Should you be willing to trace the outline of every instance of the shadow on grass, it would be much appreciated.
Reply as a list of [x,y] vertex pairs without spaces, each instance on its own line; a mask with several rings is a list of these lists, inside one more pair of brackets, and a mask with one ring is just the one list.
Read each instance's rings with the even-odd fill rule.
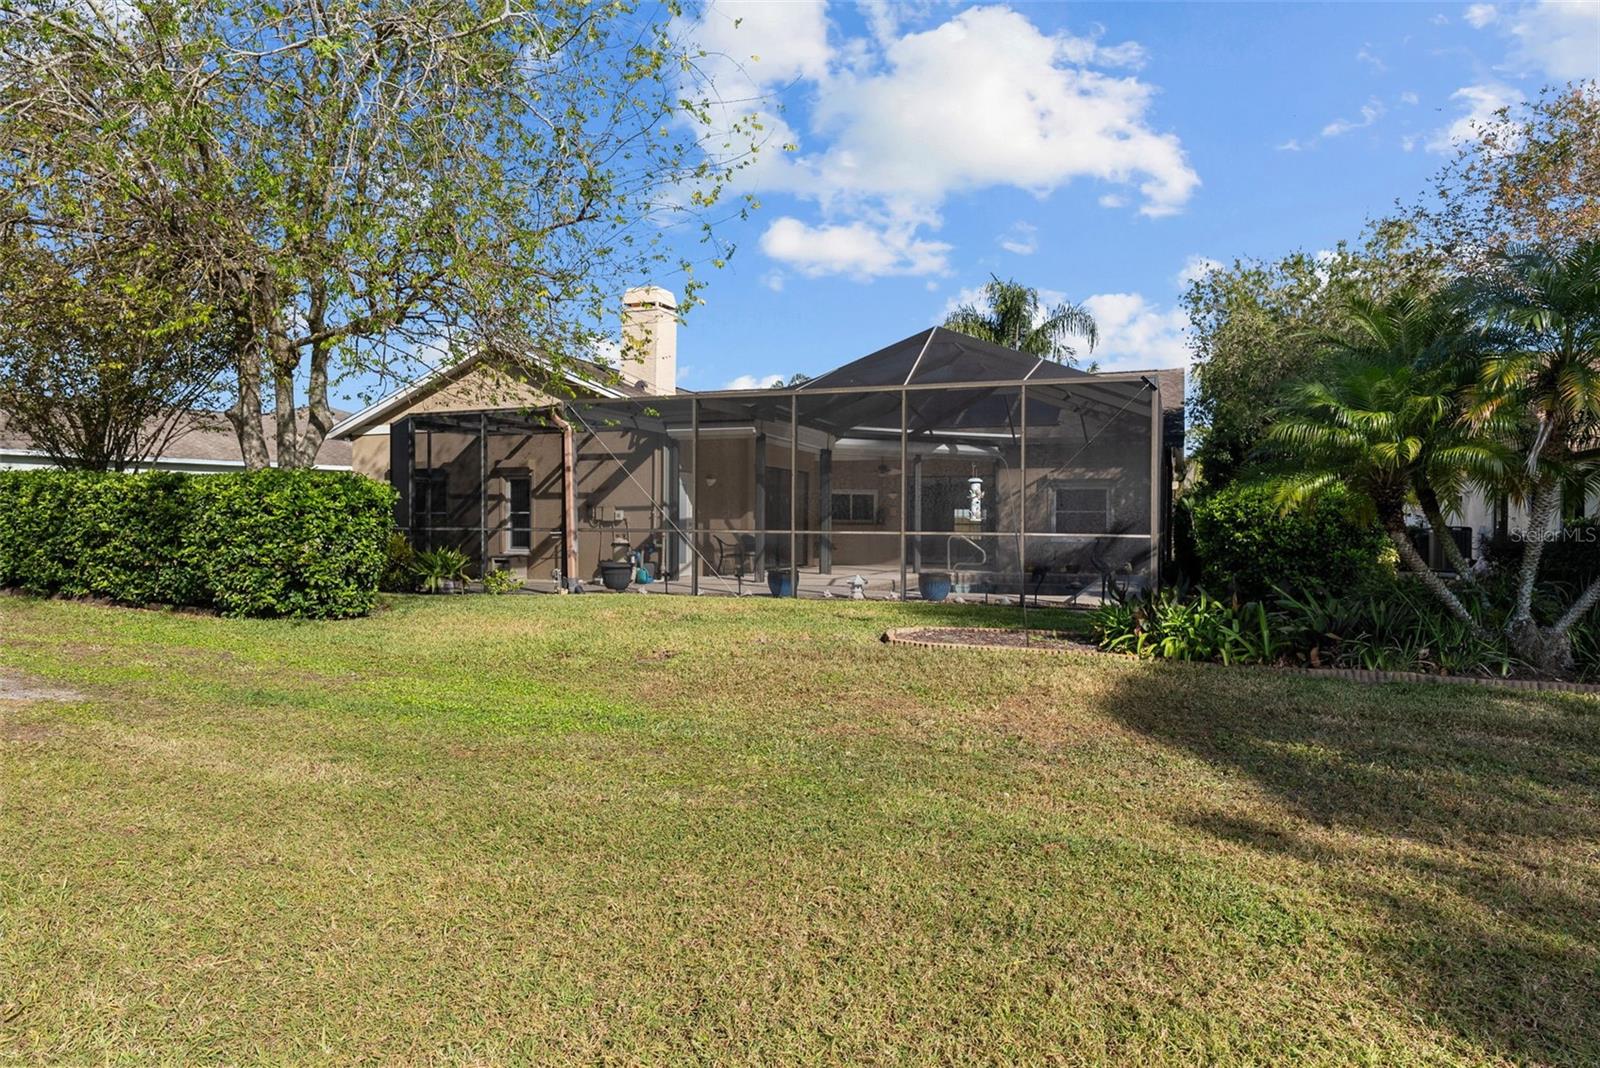
[[1180,823],[1222,842],[1301,862],[1368,919],[1350,930],[1364,954],[1384,965],[1419,1017],[1501,1057],[1543,1063],[1600,1064],[1600,863],[1600,703],[1585,698],[1500,696],[1432,686],[1369,687],[1154,665],[1124,674],[1105,709],[1131,729],[1245,776],[1270,792],[1282,809],[1203,809]]

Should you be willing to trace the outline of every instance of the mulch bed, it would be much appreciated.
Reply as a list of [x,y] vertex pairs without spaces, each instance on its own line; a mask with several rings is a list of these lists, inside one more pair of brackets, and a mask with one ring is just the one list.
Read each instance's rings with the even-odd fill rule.
[[[934,648],[1005,649],[1058,653],[1068,652],[1083,653],[1129,660],[1138,659],[1130,654],[1106,651],[1058,632],[974,627],[909,627],[889,629],[880,638],[885,643]],[[1165,661],[1194,667],[1246,671],[1263,671],[1368,683],[1417,682],[1488,687],[1498,689],[1550,691],[1600,695],[1600,684],[1534,679],[1514,679],[1351,669],[1256,665],[1231,665],[1202,661]]]

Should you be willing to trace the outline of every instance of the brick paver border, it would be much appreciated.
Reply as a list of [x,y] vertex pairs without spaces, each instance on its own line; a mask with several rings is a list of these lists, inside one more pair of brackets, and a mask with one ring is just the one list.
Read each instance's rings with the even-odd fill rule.
[[[1435,675],[1421,673],[1351,669],[1291,667],[1264,665],[1228,665],[1207,661],[1166,661],[1208,668],[1261,671],[1318,678],[1338,679],[1370,684],[1393,683],[1427,683],[1476,686],[1496,689],[1577,693],[1593,695],[1600,694],[1600,684],[1595,684],[1533,679],[1505,679],[1475,676]],[[937,641],[907,637],[908,633],[942,630],[963,631],[971,628],[906,627],[889,629],[880,639],[885,643],[937,649],[962,649],[1048,653],[1077,653],[1113,657],[1125,660],[1140,659],[1129,654],[1106,651],[1078,642],[1069,646],[1014,646],[971,642]]]

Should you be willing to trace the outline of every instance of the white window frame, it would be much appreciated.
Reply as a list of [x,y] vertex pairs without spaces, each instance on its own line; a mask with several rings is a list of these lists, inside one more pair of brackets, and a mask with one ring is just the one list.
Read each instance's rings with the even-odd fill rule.
[[[504,481],[506,512],[506,544],[508,552],[514,554],[531,552],[533,542],[534,510],[533,479],[530,471],[521,473],[503,475]],[[512,485],[519,480],[527,484],[528,495],[526,515],[527,519],[526,528],[517,528],[515,518],[519,514],[513,507]],[[526,534],[526,544],[517,545],[517,537],[520,529]]]

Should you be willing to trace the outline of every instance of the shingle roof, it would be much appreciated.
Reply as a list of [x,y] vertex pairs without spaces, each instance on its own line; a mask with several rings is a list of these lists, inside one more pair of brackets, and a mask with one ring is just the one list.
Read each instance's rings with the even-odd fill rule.
[[[234,429],[222,412],[196,412],[168,443],[158,459],[170,463],[184,462],[220,465],[242,464],[242,453]],[[323,443],[317,457],[318,466],[349,467],[352,462],[352,445],[347,441],[333,439],[330,435]],[[28,450],[36,448],[35,443],[25,434],[11,427],[8,414],[0,410],[0,449]],[[268,415],[261,418],[269,456],[276,460],[276,424],[274,416]],[[303,431],[306,421],[303,411],[297,414],[297,424]],[[347,413],[335,411],[336,420]]]

